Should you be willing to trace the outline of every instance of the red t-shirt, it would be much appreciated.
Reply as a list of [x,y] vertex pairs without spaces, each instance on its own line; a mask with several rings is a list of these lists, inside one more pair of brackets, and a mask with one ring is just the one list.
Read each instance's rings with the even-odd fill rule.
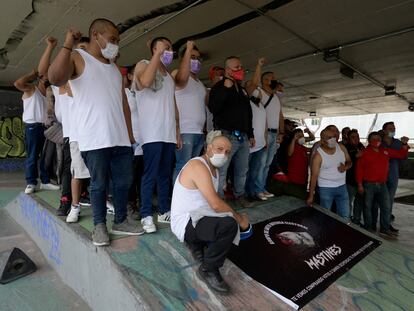
[[308,177],[308,161],[307,148],[299,144],[295,144],[294,152],[288,159],[288,177],[290,182],[295,184],[302,185],[306,185]]

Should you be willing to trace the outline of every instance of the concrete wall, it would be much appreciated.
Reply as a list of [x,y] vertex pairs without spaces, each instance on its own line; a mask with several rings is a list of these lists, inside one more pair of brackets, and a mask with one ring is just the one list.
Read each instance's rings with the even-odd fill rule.
[[142,301],[138,293],[129,283],[109,255],[106,249],[101,247],[94,247],[84,231],[73,226],[69,226],[60,219],[55,216],[53,212],[46,208],[39,202],[27,195],[21,194],[5,207],[8,212],[26,231],[36,243],[50,263],[65,283],[75,290],[89,305],[94,310],[120,310],[125,311],[150,310],[149,306]]

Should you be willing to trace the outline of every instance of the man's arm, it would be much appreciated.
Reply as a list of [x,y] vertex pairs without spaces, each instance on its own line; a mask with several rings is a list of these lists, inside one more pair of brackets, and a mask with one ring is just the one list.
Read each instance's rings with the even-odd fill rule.
[[344,172],[352,167],[352,161],[346,148],[343,144],[338,144],[343,152],[344,152],[345,158],[345,163],[340,165],[338,168],[338,169],[340,172]]
[[37,78],[38,74],[35,69],[32,72],[21,77],[14,82],[14,86],[20,91],[26,93],[30,93],[34,92],[35,88],[35,87],[31,82]]
[[131,119],[131,113],[129,105],[126,94],[125,95],[125,90],[122,86],[121,94],[122,92],[122,99],[123,111],[126,124],[129,138],[131,144],[135,144],[135,139],[133,135]]
[[320,154],[316,151],[315,154],[312,159],[311,166],[311,176],[310,180],[309,193],[307,201],[306,201],[309,206],[312,206],[314,198],[314,194],[316,187],[317,181],[319,174],[322,161]]
[[74,58],[72,50],[76,42],[81,38],[81,32],[70,29],[67,33],[66,38],[64,44],[56,57],[50,66],[48,72],[48,76],[50,83],[57,86],[61,86],[65,84],[72,78],[75,76],[75,67]]
[[157,71],[161,62],[161,56],[166,49],[167,48],[166,44],[162,41],[158,41],[155,48],[154,53],[149,63],[147,64],[143,62],[139,62],[136,67],[134,74],[137,82],[137,88],[140,90],[151,87],[155,79]]
[[[279,134],[284,135],[284,116],[282,111],[282,107],[281,107],[279,115],[279,130],[278,128]],[[281,103],[280,104],[281,106]]]
[[202,194],[207,201],[210,207],[218,213],[230,212],[234,217],[237,222],[238,222],[242,229],[246,229],[248,226],[248,221],[247,216],[239,214],[235,211],[226,203],[219,197],[214,188],[210,174],[206,166],[199,161],[192,161],[190,169],[190,177],[194,183],[196,187]]
[[51,56],[55,47],[56,47],[57,43],[57,39],[56,39],[52,37],[48,37],[45,41],[46,41],[47,46],[39,62],[38,68],[37,69],[40,75],[47,75],[48,70],[50,65]]
[[362,151],[362,155],[357,160],[355,174],[355,179],[358,185],[358,191],[361,195],[364,191],[363,184],[364,177],[364,173],[365,157],[366,159],[365,153],[366,152]]
[[314,141],[315,139],[314,133],[311,131],[306,127],[304,130],[304,132],[308,134],[310,136],[306,137],[305,136],[305,141],[307,142]]
[[246,84],[246,91],[250,97],[253,92],[259,85],[262,72],[262,66],[263,66],[265,62],[265,58],[261,57],[263,58],[259,58],[257,63],[256,67],[252,80],[248,81]]
[[191,62],[191,54],[193,50],[195,44],[194,41],[187,41],[186,51],[180,64],[179,68],[176,72],[174,76],[175,81],[176,85],[177,88],[180,89],[184,88],[187,84],[190,76]]
[[180,123],[178,106],[177,105],[175,95],[174,98],[175,113],[176,129],[176,138],[177,142],[176,147],[177,150],[181,150],[182,146],[182,142],[180,130]]
[[299,133],[296,133],[294,137],[292,139],[288,147],[287,153],[288,157],[291,157],[294,152],[296,141],[297,143]]

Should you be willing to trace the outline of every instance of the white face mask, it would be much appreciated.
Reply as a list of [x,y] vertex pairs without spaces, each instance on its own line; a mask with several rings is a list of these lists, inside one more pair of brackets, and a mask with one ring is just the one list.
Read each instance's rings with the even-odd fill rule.
[[214,152],[212,157],[209,157],[210,162],[214,167],[219,168],[223,166],[227,163],[228,159],[228,157],[224,154],[214,154]]
[[393,138],[395,136],[395,132],[388,132],[388,136],[389,138]]
[[329,148],[334,148],[336,145],[336,140],[333,136],[332,138],[330,138],[327,142]]
[[297,142],[298,142],[299,145],[304,145],[305,143],[306,142],[304,137],[300,137],[302,138],[299,138]]
[[108,42],[106,42],[106,47],[104,48],[101,47],[98,40],[96,40],[98,44],[101,49],[102,56],[107,59],[111,61],[115,59],[118,54],[119,48],[119,46],[115,44]]

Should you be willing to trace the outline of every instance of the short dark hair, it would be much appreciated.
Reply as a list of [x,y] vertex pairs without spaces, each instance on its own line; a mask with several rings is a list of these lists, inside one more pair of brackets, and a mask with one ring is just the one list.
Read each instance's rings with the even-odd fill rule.
[[382,130],[385,130],[387,126],[392,124],[393,126],[394,124],[394,122],[392,121],[388,121],[390,122],[385,122],[382,127]]
[[348,132],[348,137],[349,137],[353,134],[358,134],[359,136],[358,130],[357,129],[353,129]]
[[276,86],[280,86],[284,87],[284,84],[282,82],[278,81],[277,80]]
[[150,44],[151,55],[152,53],[153,55],[153,50],[155,47],[157,42],[160,41],[165,41],[163,40],[170,42],[171,44],[171,40],[166,37],[162,36],[158,36],[160,37],[157,37],[153,39],[152,40]]
[[[185,48],[181,51],[180,56],[181,57],[183,57],[187,49],[187,47],[183,47]],[[194,45],[193,50],[199,51],[197,52],[200,52],[197,46],[195,46]]]
[[380,133],[375,131],[373,132],[372,132],[369,134],[367,139],[368,139],[369,142],[373,136],[380,136],[381,137]]
[[135,69],[135,65],[129,65],[125,67],[127,71],[127,74],[133,74]]
[[235,55],[231,56],[230,56],[225,59],[224,67],[226,68],[227,66],[227,62],[232,59],[236,59],[239,60],[241,59],[237,56],[233,56]]
[[270,74],[274,74],[274,72],[269,71],[265,71],[267,72],[262,73],[261,77],[261,81],[262,83],[265,76]]
[[91,37],[94,30],[98,31],[100,33],[104,32],[105,28],[109,26],[113,27],[116,29],[118,29],[116,25],[111,21],[107,19],[103,18],[97,18],[99,19],[95,19],[91,24],[89,28],[89,37]]

